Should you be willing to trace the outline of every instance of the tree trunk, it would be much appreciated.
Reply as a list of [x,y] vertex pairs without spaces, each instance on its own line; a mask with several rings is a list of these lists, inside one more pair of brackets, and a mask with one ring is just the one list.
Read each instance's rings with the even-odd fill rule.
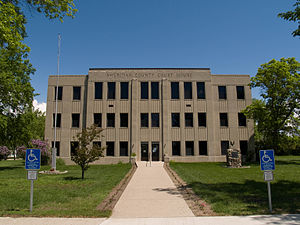
[[84,168],[82,168],[82,179],[84,179]]

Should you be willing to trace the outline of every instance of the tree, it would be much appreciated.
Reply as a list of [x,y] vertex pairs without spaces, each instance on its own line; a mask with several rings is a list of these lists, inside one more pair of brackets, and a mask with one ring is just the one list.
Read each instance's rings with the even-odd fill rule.
[[278,154],[281,149],[279,148],[282,135],[291,131],[290,127],[292,126],[291,121],[297,121],[294,128],[297,130],[299,129],[299,120],[295,119],[295,118],[299,117],[299,107],[300,103],[299,99],[300,95],[300,63],[295,60],[295,58],[281,58],[280,61],[274,59],[267,63],[261,65],[255,77],[251,78],[251,87],[257,87],[261,89],[261,94],[262,100],[255,100],[251,105],[246,108],[243,112],[247,117],[255,120],[256,124],[256,128],[260,135],[263,142],[268,143]]
[[82,179],[84,179],[84,173],[89,167],[89,163],[93,162],[101,157],[103,157],[103,152],[104,148],[102,148],[98,145],[97,144],[93,144],[93,141],[101,137],[101,132],[104,130],[98,128],[94,125],[93,125],[86,129],[82,129],[82,132],[81,132],[76,135],[76,139],[78,140],[78,147],[76,147],[75,152],[71,157],[72,162],[73,161],[81,167],[82,173]]
[[29,47],[23,43],[24,39],[27,35],[25,27],[26,21],[25,14],[23,9],[31,9],[44,14],[47,18],[52,19],[58,18],[61,22],[64,16],[69,16],[73,17],[76,10],[74,6],[73,0],[0,0],[0,129],[9,129],[8,123],[10,118],[23,113],[27,108],[31,108],[34,95],[34,90],[31,85],[30,81],[30,77],[35,71],[27,58],[30,51]]
[[296,36],[300,36],[300,0],[297,0],[295,4],[293,6],[296,8],[292,11],[290,11],[283,13],[279,13],[278,16],[286,20],[291,21],[298,22],[298,29],[297,29],[294,31],[292,33],[294,37]]

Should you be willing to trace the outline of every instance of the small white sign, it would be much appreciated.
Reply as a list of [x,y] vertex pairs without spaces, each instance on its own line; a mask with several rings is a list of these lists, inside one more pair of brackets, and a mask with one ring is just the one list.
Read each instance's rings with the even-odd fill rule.
[[30,170],[26,171],[28,172],[27,175],[27,179],[30,180],[37,180],[37,171]]
[[274,180],[273,173],[272,171],[264,171],[264,181],[273,181]]

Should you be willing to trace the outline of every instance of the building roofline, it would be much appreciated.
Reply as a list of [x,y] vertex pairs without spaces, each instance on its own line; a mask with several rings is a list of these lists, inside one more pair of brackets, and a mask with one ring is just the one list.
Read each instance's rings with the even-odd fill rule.
[[210,70],[210,68],[89,68],[89,70]]

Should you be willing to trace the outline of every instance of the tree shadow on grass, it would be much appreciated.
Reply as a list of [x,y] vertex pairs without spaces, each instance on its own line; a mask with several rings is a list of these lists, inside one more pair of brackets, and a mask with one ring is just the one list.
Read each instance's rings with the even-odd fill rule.
[[[268,214],[268,203],[267,182],[258,182],[254,180],[247,180],[243,183],[225,183],[209,184],[198,182],[194,182],[189,185],[200,198],[206,199],[209,203],[213,205],[213,208],[217,213],[235,215],[264,214]],[[273,212],[278,214],[285,213],[300,213],[300,182],[283,181],[279,181],[275,183],[271,183],[271,188],[273,208]]]
[[300,160],[294,159],[296,160],[287,160],[289,161],[281,160],[276,160],[275,164],[278,165],[300,165]]
[[73,177],[69,176],[67,177],[63,177],[63,179],[68,181],[77,180],[82,180],[81,177]]

